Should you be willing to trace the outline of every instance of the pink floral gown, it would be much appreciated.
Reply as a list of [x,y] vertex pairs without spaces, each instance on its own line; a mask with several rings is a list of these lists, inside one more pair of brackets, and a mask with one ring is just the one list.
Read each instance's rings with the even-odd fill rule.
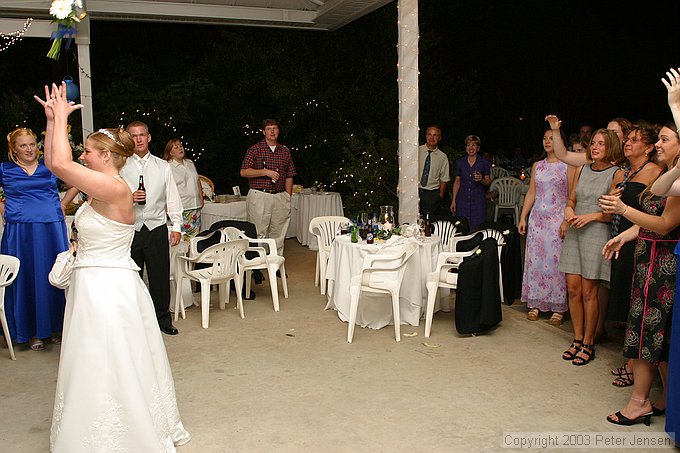
[[528,308],[537,308],[543,312],[567,312],[566,283],[565,274],[557,270],[563,243],[559,233],[559,228],[564,218],[564,210],[568,197],[567,165],[559,161],[551,163],[544,159],[537,163],[535,174],[536,197],[528,220],[521,300],[526,302]]

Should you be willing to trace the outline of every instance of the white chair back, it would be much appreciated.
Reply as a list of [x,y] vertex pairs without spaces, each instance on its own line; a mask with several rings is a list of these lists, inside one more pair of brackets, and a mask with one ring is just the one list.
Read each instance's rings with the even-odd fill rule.
[[[209,247],[194,257],[180,256],[183,266],[178,266],[176,275],[177,285],[175,303],[175,311],[176,315],[179,309],[183,277],[200,282],[201,292],[202,328],[208,328],[209,324],[210,290],[213,284],[219,285],[219,307],[223,310],[229,298],[229,290],[228,285],[230,281],[234,281],[234,285],[236,289],[237,303],[242,318],[244,318],[241,290],[242,286],[238,265],[239,259],[245,252],[248,246],[248,239],[237,239],[219,243]],[[211,264],[207,267],[194,270],[193,265],[198,263]]]
[[317,238],[318,246],[315,276],[315,286],[320,286],[322,296],[326,293],[326,268],[330,253],[331,245],[336,236],[340,234],[342,224],[349,224],[350,220],[346,217],[340,216],[320,216],[312,219],[309,225],[309,232]]
[[490,170],[490,175],[492,180],[498,178],[505,177],[509,176],[509,172],[507,169],[497,166],[492,166]]
[[13,283],[17,276],[20,268],[20,260],[14,256],[6,255],[0,255],[0,321],[1,322],[5,340],[8,346],[11,360],[16,360],[11,338],[7,323],[4,306],[5,302],[5,293],[8,286]]
[[517,178],[508,176],[506,177],[502,177],[493,180],[490,186],[490,191],[495,191],[498,195],[498,199],[495,208],[494,221],[498,221],[498,215],[499,209],[512,209],[514,212],[514,220],[517,225],[519,218],[519,203],[521,192],[522,181]]
[[446,220],[438,220],[432,223],[433,233],[440,238],[444,251],[454,251],[449,249],[449,245],[452,241],[451,240],[452,237],[456,236],[457,232],[455,225],[453,222]]
[[352,342],[357,315],[359,299],[361,291],[390,294],[392,299],[394,328],[396,342],[400,341],[400,328],[399,293],[408,260],[418,248],[418,244],[411,243],[404,245],[398,245],[385,247],[375,254],[371,254],[364,257],[361,274],[352,278],[350,286],[350,316],[348,327],[347,342]]

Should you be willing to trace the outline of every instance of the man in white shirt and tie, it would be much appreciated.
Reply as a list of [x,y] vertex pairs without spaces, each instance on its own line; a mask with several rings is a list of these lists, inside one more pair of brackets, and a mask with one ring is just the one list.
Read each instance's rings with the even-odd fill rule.
[[437,147],[441,139],[441,129],[436,125],[430,125],[426,131],[426,144],[419,146],[419,173],[420,179],[419,184],[420,214],[424,216],[428,215],[431,218],[436,215],[439,209],[441,199],[445,197],[447,184],[450,180],[448,156]]
[[[148,147],[151,137],[147,125],[142,122],[136,121],[129,124],[126,129],[131,135],[135,144],[134,155],[129,159],[119,173],[125,180],[132,191],[135,205],[135,233],[131,248],[131,256],[139,267],[141,275],[146,267],[150,293],[153,300],[160,329],[164,334],[175,335],[179,332],[172,324],[172,319],[169,310],[170,297],[168,240],[171,246],[176,246],[181,238],[182,206],[180,197],[168,162],[151,154]],[[143,176],[145,191],[138,190],[140,175]],[[167,220],[168,216],[172,224],[172,232],[168,235]]]

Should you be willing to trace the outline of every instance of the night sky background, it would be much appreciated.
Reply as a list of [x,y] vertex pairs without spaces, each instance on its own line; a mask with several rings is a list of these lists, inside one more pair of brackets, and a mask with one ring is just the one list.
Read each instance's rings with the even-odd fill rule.
[[[92,22],[91,49],[95,128],[132,121],[139,112],[157,111],[158,119],[148,116],[158,149],[172,136],[183,136],[191,149],[202,150],[198,169],[228,187],[238,182],[238,165],[246,148],[260,137],[254,132],[263,117],[275,117],[282,122],[281,140],[293,149],[302,184],[323,176],[339,165],[339,149],[346,146],[346,137],[369,131],[375,139],[395,140],[397,135],[397,10],[396,1],[332,33],[307,31],[150,23]],[[529,156],[540,153],[545,114],[554,113],[561,117],[566,133],[576,131],[581,123],[603,128],[613,116],[661,123],[672,119],[666,103],[666,90],[660,80],[670,66],[680,67],[680,1],[654,1],[638,3],[630,10],[613,1],[488,1],[420,0],[420,122],[422,136],[428,123],[439,123],[443,130],[443,146],[462,152],[464,136],[473,133],[482,137],[482,149],[494,153],[508,153],[518,146]],[[42,85],[70,74],[77,80],[78,69],[72,51],[66,51],[58,63],[45,58],[50,43],[43,39],[26,39],[0,54],[0,127],[7,131],[21,121],[38,130],[45,127],[41,112],[29,95],[40,93]]]

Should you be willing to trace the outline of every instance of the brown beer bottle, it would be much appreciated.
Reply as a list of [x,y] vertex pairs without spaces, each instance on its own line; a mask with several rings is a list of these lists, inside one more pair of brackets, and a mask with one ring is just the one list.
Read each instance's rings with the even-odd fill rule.
[[[146,192],[144,184],[143,175],[140,175],[139,178],[139,183],[138,190]],[[143,200],[138,202],[138,205],[145,205],[146,203],[146,199]]]

